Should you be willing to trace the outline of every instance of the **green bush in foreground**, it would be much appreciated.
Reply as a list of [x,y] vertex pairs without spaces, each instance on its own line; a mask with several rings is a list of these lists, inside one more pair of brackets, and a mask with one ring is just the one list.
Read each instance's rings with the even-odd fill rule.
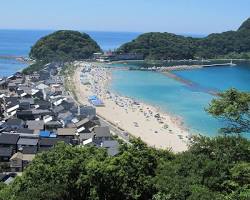
[[120,154],[114,157],[108,156],[105,149],[93,147],[74,147],[63,144],[58,144],[53,150],[38,155],[22,176],[17,178],[11,185],[3,187],[0,193],[0,200],[22,200],[26,199],[33,200],[83,200],[81,199],[91,200],[95,199],[102,200],[119,200],[130,199],[147,200],[151,199],[158,200],[202,200],[211,199],[245,200],[249,199],[250,191],[250,142],[246,139],[234,136],[230,137],[221,136],[213,138],[198,136],[194,138],[188,151],[177,154],[173,154],[167,151],[152,149],[139,140],[133,140],[131,145],[122,144],[120,150]]
[[250,131],[250,93],[248,92],[241,92],[235,89],[230,89],[226,91],[221,93],[220,92],[218,98],[212,100],[208,108],[206,109],[208,113],[212,115],[212,116],[224,121],[226,125],[227,126],[223,128],[219,131],[226,134],[241,134],[242,132],[249,133]]

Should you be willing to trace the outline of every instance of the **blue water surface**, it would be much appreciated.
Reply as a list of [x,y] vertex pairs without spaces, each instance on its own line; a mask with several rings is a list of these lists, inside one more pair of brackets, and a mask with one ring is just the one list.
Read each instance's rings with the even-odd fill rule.
[[[195,86],[199,85],[199,88],[193,88],[157,72],[139,71],[113,70],[113,80],[111,86],[112,90],[121,94],[127,96],[155,105],[168,112],[170,112],[174,115],[181,116],[186,126],[191,129],[191,133],[199,133],[210,136],[217,135],[219,128],[223,127],[224,123],[212,117],[206,113],[205,109],[213,98],[216,97],[206,92],[207,89],[222,91],[234,87],[240,90],[246,91],[250,91],[250,65],[247,63],[238,63],[238,65],[234,67],[217,67],[185,71],[180,71],[174,72],[176,75],[193,82]],[[119,64],[119,67],[124,66],[131,66],[135,64],[128,63],[130,64]],[[200,90],[200,88],[205,88],[204,90]]]
[[[1,58],[3,56],[21,56],[28,57],[30,49],[35,43],[38,40],[42,37],[54,32],[53,30],[0,30],[0,73],[0,77],[8,76],[14,73],[18,70],[23,69],[26,65],[15,60]],[[80,31],[85,32],[89,34],[93,39],[97,41],[97,42],[103,50],[112,50],[117,48],[124,43],[128,42],[137,37],[140,33],[118,32],[108,32],[86,31]]]

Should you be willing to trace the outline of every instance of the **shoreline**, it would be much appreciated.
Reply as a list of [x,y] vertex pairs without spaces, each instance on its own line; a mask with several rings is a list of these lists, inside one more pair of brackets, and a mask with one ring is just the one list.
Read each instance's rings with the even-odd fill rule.
[[[111,73],[111,69],[104,68],[101,64],[81,62],[77,62],[74,64],[77,68],[73,77],[73,83],[75,86],[75,91],[79,102],[86,105],[91,105],[88,101],[88,96],[97,95],[103,102],[105,106],[101,107],[96,107],[97,114],[116,125],[119,128],[135,137],[139,137],[150,146],[165,149],[170,149],[174,152],[179,152],[187,150],[188,146],[188,142],[190,135],[188,128],[184,127],[184,124],[180,117],[173,116],[169,113],[161,111],[155,106],[149,105],[145,103],[137,101],[131,98],[120,95],[111,91],[108,86],[112,80]],[[92,83],[85,85],[81,83],[80,79],[83,69],[86,69],[86,66],[90,66],[90,72],[87,73],[91,80],[93,80]]]

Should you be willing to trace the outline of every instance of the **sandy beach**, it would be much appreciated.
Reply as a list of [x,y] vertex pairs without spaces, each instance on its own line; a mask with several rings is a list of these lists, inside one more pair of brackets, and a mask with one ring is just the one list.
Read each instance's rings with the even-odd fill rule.
[[[96,107],[97,114],[107,120],[113,122],[116,126],[135,137],[139,137],[146,143],[157,148],[170,149],[174,152],[180,152],[187,149],[187,145],[189,133],[187,128],[185,128],[181,119],[159,111],[158,109],[150,105],[140,102],[138,102],[130,98],[117,95],[108,90],[108,85],[112,78],[111,71],[112,69],[105,68],[98,64],[93,64],[81,62],[76,62],[73,64],[77,67],[72,80],[75,87],[75,92],[80,103],[86,105],[90,105],[88,97],[92,95],[97,95],[103,102],[105,106]],[[84,78],[84,84],[82,83]]]

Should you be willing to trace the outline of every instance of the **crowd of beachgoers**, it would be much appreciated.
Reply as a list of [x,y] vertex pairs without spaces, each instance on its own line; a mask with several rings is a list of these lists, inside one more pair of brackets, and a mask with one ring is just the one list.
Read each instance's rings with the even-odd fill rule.
[[[168,148],[178,152],[186,149],[189,137],[189,130],[184,125],[182,119],[165,112],[161,112],[159,108],[137,101],[131,98],[119,95],[117,93],[111,92],[109,85],[112,79],[112,69],[104,67],[102,64],[78,62],[74,64],[78,67],[73,79],[75,82],[77,96],[83,104],[88,104],[88,96],[95,95],[104,102],[104,106],[97,107],[97,113],[101,116],[111,121],[119,127],[134,136],[139,137],[144,141],[150,145],[159,148]],[[89,80],[83,80],[79,77],[84,77]]]

